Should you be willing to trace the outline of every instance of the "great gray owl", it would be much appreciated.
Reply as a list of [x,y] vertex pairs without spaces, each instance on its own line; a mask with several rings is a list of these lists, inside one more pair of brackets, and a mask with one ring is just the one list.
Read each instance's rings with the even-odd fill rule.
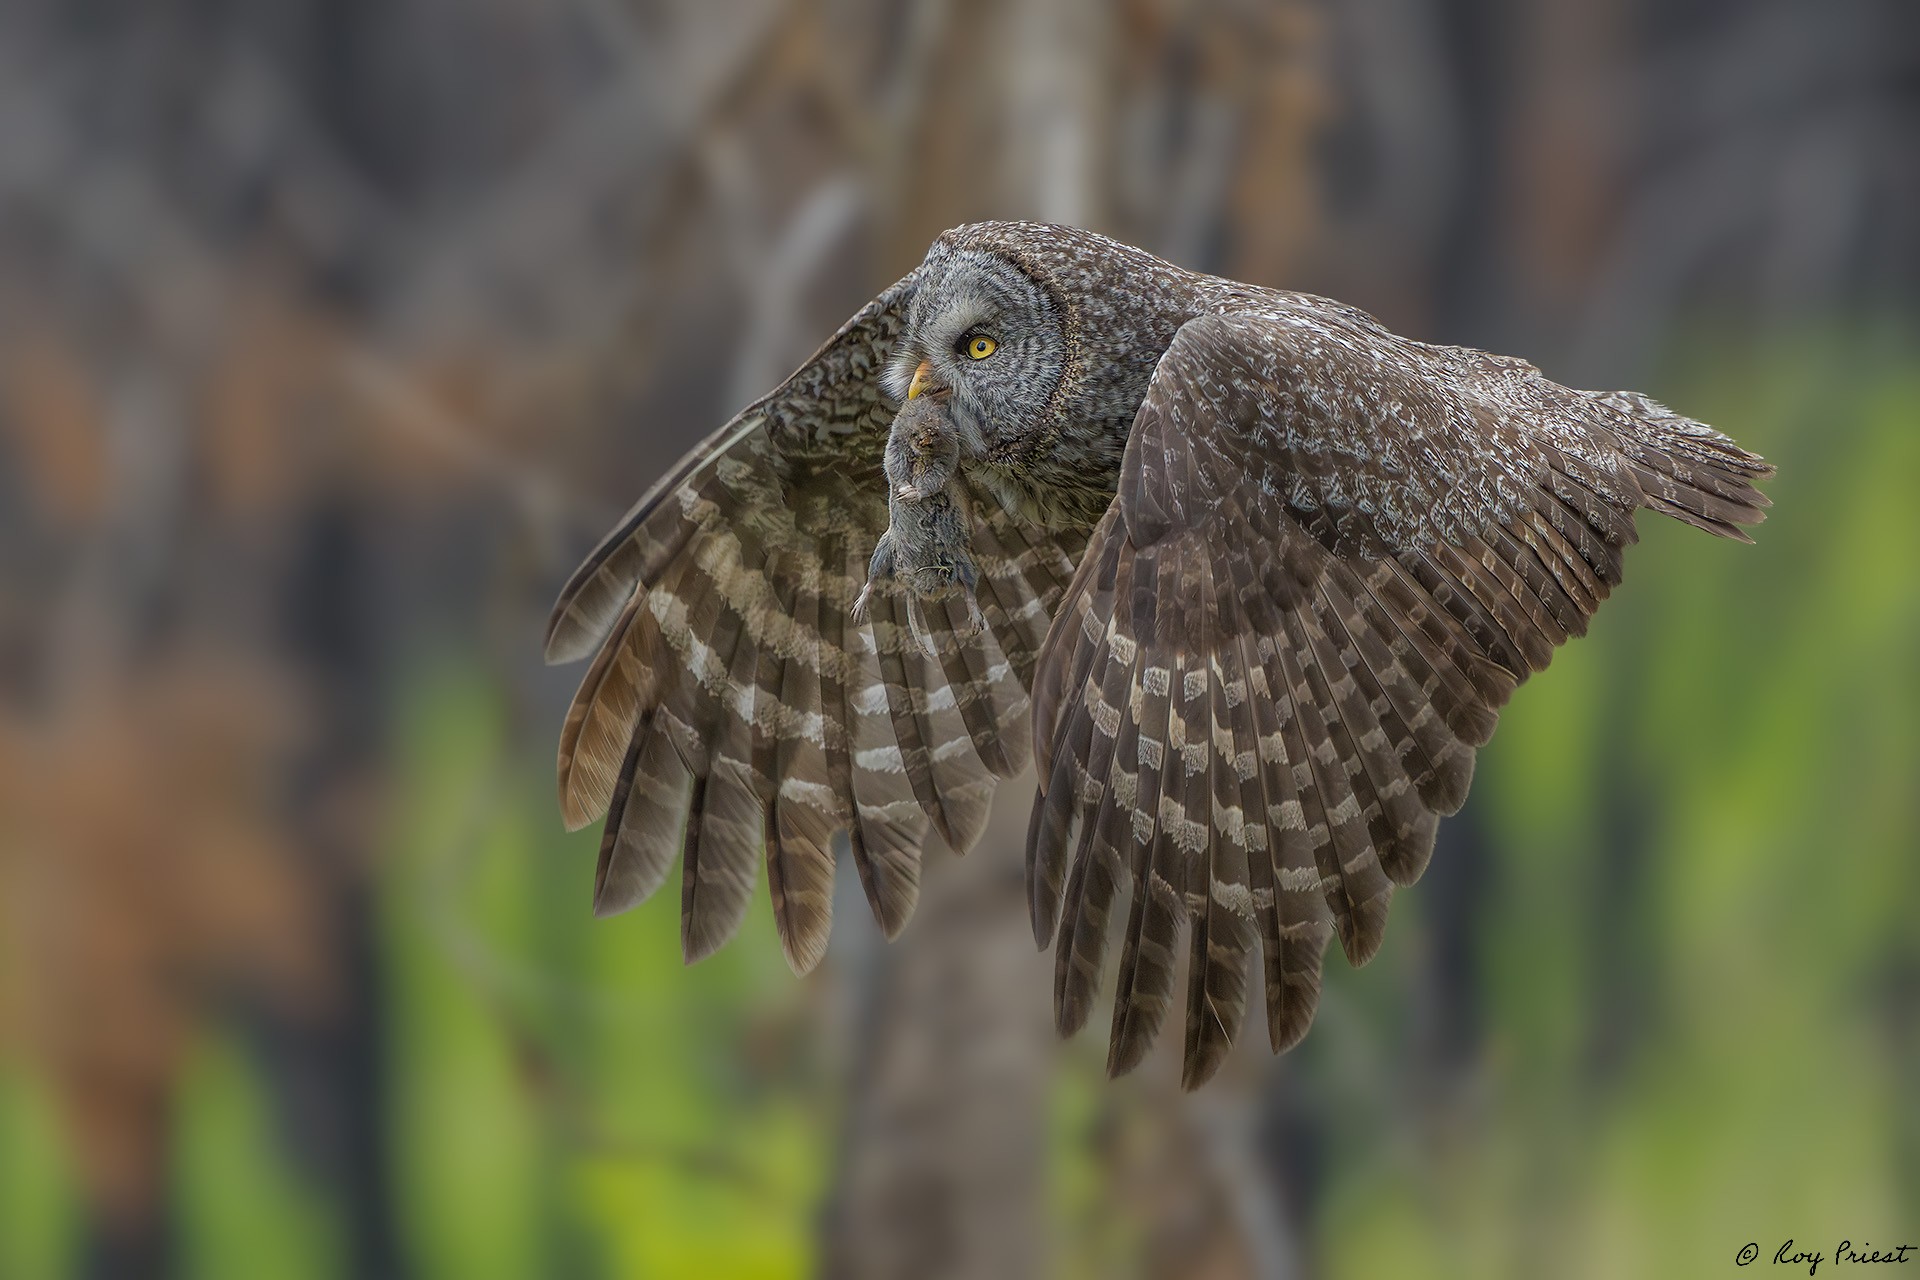
[[550,662],[597,654],[567,716],[559,752],[560,804],[573,828],[607,814],[593,896],[597,913],[626,910],[655,892],[681,856],[683,954],[699,960],[737,930],[764,859],[778,934],[796,972],[818,963],[828,938],[835,832],[844,832],[873,913],[891,938],[912,913],[929,827],[962,852],[980,837],[995,781],[1038,761],[1026,862],[1035,937],[1056,944],[1055,1012],[1064,1035],[1089,1017],[1115,915],[1123,915],[1108,1070],[1134,1067],[1166,1017],[1183,932],[1188,950],[1184,1082],[1192,1088],[1215,1071],[1243,1021],[1252,952],[1262,953],[1269,1039],[1276,1053],[1300,1039],[1313,1016],[1329,936],[1359,965],[1379,948],[1393,887],[1417,880],[1510,693],[1586,623],[1616,582],[1643,506],[1728,538],[1763,518],[1766,462],[1640,394],[1572,391],[1518,359],[1406,340],[1351,306],[1194,273],[1082,229],[984,222],[942,234],[916,269],[863,308],[793,375],[694,450],[619,523],[563,588],[546,639]]

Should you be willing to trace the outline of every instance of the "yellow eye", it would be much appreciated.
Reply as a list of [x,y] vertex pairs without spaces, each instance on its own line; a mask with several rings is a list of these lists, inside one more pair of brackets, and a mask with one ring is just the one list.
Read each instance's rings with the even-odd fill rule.
[[966,347],[966,352],[973,360],[982,360],[992,355],[997,348],[997,344],[992,338],[982,335],[971,338]]

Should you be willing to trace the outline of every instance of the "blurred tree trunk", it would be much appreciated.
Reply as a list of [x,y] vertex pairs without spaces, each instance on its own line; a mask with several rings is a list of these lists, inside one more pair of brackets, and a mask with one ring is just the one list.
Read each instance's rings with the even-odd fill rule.
[[1003,787],[987,835],[969,856],[957,859],[944,848],[929,850],[921,903],[910,926],[895,943],[871,947],[860,995],[839,1171],[824,1222],[823,1274],[834,1277],[989,1277],[1013,1279],[1042,1274],[1047,1124],[1046,1094],[1054,1054],[1049,1003],[1051,962],[1033,947],[1019,853],[1031,779]]
[[[921,903],[908,931],[874,957],[862,1004],[839,1171],[824,1227],[823,1272],[835,1278],[941,1277],[1012,1280],[1044,1273],[1048,1089],[1055,1053],[1050,1006],[1052,961],[1032,944],[1021,854],[1034,780],[1027,773],[1000,788],[990,829],[970,856],[956,860],[945,848],[928,850]],[[948,21],[942,37],[979,47],[980,57],[947,62],[919,112],[934,128],[933,146],[969,149],[959,164],[910,166],[918,172],[880,177],[909,183],[916,197],[901,208],[908,240],[929,203],[947,212],[989,194],[984,212],[1100,225],[1101,51],[1087,37],[1098,28],[1093,0],[1032,0],[1003,6],[991,22]],[[952,138],[950,104],[994,103],[1001,114],[981,136],[999,135],[1001,146]]]

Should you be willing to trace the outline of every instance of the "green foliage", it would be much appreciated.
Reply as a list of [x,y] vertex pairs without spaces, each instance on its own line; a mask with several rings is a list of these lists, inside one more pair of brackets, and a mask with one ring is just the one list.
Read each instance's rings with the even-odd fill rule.
[[[692,970],[682,965],[672,896],[613,922],[594,922],[585,906],[597,835],[558,833],[546,774],[514,753],[485,679],[472,672],[445,678],[410,709],[404,754],[408,804],[385,883],[394,1150],[408,1254],[423,1275],[520,1276],[573,1272],[644,1276],[788,1277],[805,1271],[812,1249],[812,1218],[830,1168],[831,1104],[820,1079],[781,1044],[789,1003],[807,995],[789,976],[769,928],[747,928],[736,943]],[[756,926],[768,919],[763,887]]]
[[319,1280],[345,1272],[341,1243],[324,1200],[279,1150],[270,1100],[239,1047],[228,1037],[215,1037],[199,1047],[190,1062],[176,1100],[175,1168],[170,1180],[177,1202],[182,1273],[203,1280],[249,1280],[262,1274],[263,1259],[273,1259],[272,1273],[287,1280]]
[[78,1206],[74,1176],[49,1096],[39,1082],[23,1072],[0,1069],[0,1277],[32,1277],[71,1274],[75,1257]]

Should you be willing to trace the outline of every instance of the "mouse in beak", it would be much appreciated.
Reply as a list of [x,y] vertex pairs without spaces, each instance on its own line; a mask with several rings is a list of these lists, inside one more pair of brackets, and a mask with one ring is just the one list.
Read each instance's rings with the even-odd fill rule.
[[906,595],[909,623],[923,648],[932,653],[933,634],[925,618],[925,605],[963,595],[967,603],[969,633],[984,624],[975,595],[977,569],[971,555],[969,517],[958,476],[961,442],[944,394],[927,384],[925,362],[916,373],[906,402],[892,425],[884,458],[889,497],[889,525],[877,543],[870,562],[868,582],[854,605],[855,617],[867,618],[875,592]]

